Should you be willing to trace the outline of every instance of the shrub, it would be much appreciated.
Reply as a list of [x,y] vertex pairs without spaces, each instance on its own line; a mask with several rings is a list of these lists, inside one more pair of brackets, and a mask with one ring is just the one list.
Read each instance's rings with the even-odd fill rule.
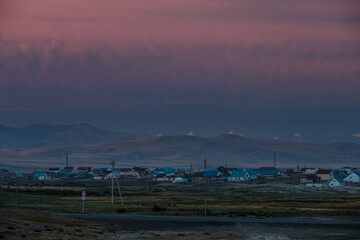
[[156,212],[167,211],[167,208],[162,206],[154,205],[152,209],[155,213]]
[[120,214],[122,213],[126,213],[128,211],[124,208],[120,208],[115,211]]

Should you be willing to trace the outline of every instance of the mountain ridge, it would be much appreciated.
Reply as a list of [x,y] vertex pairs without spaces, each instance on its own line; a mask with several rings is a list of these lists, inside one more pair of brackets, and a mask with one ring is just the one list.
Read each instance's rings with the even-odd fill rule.
[[317,144],[298,142],[289,142],[274,140],[265,140],[228,134],[211,137],[202,137],[182,135],[127,139],[121,139],[110,142],[81,145],[49,146],[19,150],[13,149],[6,149],[0,150],[0,159],[6,159],[17,165],[40,164],[46,161],[48,165],[63,165],[66,151],[70,153],[70,160],[73,165],[106,166],[113,160],[118,162],[122,166],[143,166],[152,167],[165,166],[182,167],[192,165],[201,167],[203,158],[207,157],[209,164],[218,165],[258,167],[263,166],[273,166],[273,153],[277,151],[277,158],[278,166],[285,167],[307,166],[322,167],[360,166],[360,144],[347,143]]
[[136,134],[122,133],[98,128],[86,123],[71,125],[54,125],[39,123],[29,124],[22,127],[16,128],[0,125],[0,149],[19,149],[34,148],[48,146],[77,145],[83,145],[104,142],[108,142],[120,139],[131,139],[149,137],[148,135],[142,134]]

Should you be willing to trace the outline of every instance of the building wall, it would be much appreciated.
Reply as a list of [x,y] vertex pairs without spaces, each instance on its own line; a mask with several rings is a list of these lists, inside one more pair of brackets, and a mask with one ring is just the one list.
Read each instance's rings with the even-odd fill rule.
[[332,178],[332,174],[317,174],[317,177],[318,175],[321,179],[321,181],[326,181],[331,179]]

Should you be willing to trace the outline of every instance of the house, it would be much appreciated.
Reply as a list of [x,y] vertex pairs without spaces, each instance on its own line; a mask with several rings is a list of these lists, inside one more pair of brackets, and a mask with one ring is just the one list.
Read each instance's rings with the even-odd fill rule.
[[19,178],[25,178],[25,176],[20,172],[15,172],[16,177]]
[[320,177],[315,174],[310,174],[312,175],[302,175],[299,180],[301,184],[302,183],[319,183],[321,179]]
[[222,177],[222,173],[220,171],[216,170],[208,170],[204,172],[203,176],[211,179],[216,179]]
[[104,180],[104,176],[102,175],[94,175],[93,178],[95,180]]
[[323,184],[319,183],[308,183],[307,182],[306,187],[318,188],[323,186]]
[[177,177],[171,182],[173,183],[186,182],[186,179],[184,179],[181,177]]
[[220,172],[221,172],[222,176],[227,177],[231,176],[230,175],[230,174],[227,169],[226,167],[222,166],[221,166],[216,169]]
[[351,167],[344,167],[340,169],[344,171],[348,174],[348,175],[352,173],[352,171],[353,173],[355,169]]
[[63,168],[65,169],[60,169],[59,173],[62,175],[67,175],[73,173],[74,167],[70,166],[66,166],[66,167]]
[[120,168],[120,176],[132,176],[135,171],[133,169],[129,168]]
[[51,167],[53,168],[49,168],[48,171],[50,173],[51,173],[55,174],[60,172],[60,168],[56,167]]
[[247,181],[252,179],[256,179],[258,177],[253,169],[239,169],[241,170],[236,170],[232,172],[232,174],[228,177],[228,181]]
[[360,173],[358,172],[354,172],[352,173],[345,178],[344,177],[344,182],[359,183],[360,183]]
[[0,174],[4,174],[9,173],[9,171],[5,169],[0,169]]
[[91,171],[91,167],[78,167],[76,171],[78,173],[83,174],[87,173]]
[[338,178],[345,179],[348,175],[345,171],[341,170],[337,170],[333,171],[334,178]]
[[172,167],[162,167],[164,168],[159,168],[155,170],[152,174],[152,175],[159,176],[175,176],[176,172]]
[[300,171],[305,175],[309,175],[316,174],[316,172],[320,169],[316,168],[304,168],[306,167],[300,169]]
[[140,173],[135,171],[134,170],[131,176],[135,178],[140,178],[144,176]]
[[273,176],[280,175],[280,170],[274,167],[262,167],[258,169],[257,168],[256,173],[257,175],[268,176]]
[[112,169],[114,170],[113,172],[111,171],[108,173],[106,173],[105,178],[106,179],[111,179],[112,177],[117,178],[121,177],[120,176],[120,170],[121,169],[117,168]]
[[149,172],[147,168],[137,167],[133,167],[133,169],[137,174],[138,172],[140,176],[144,176],[148,174],[148,172]]
[[167,182],[165,181],[170,181],[170,177],[162,176],[160,176],[160,175],[156,177],[156,181]]
[[191,179],[192,177],[192,182],[198,183],[202,181],[204,173],[205,172],[194,172],[196,173],[192,174]]
[[42,180],[46,180],[51,179],[51,176],[49,176],[44,172],[38,172],[34,174],[33,178],[35,179]]
[[345,185],[344,181],[340,178],[333,178],[329,183],[328,185],[331,187],[345,186],[343,185]]
[[74,167],[72,166],[65,166],[63,170],[62,168],[60,171],[60,173],[72,173],[74,171]]
[[333,178],[332,170],[321,169],[323,170],[318,170],[316,173],[316,175],[320,177],[321,181],[325,181],[329,180]]

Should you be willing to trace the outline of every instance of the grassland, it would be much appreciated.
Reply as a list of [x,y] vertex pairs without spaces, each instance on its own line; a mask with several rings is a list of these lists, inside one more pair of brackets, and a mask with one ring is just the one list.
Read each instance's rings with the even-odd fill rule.
[[[46,210],[52,212],[60,212],[75,213],[82,212],[81,192],[85,188],[87,195],[85,207],[85,213],[110,213],[156,215],[177,215],[200,216],[204,214],[204,184],[174,184],[164,183],[153,185],[121,185],[124,205],[121,205],[119,196],[115,195],[115,203],[111,206],[111,190],[109,182],[104,182],[100,184],[84,183],[62,183],[58,181],[56,184],[48,182],[24,183],[19,183],[17,203],[16,205],[16,188],[15,183],[1,184],[0,195],[0,204],[4,207],[15,207],[29,209]],[[360,215],[360,193],[358,187],[335,189],[328,188],[318,189],[309,189],[304,186],[280,183],[269,183],[265,184],[255,183],[246,184],[240,183],[210,182],[208,193],[208,215],[212,216],[231,217],[319,217],[356,218]]]

